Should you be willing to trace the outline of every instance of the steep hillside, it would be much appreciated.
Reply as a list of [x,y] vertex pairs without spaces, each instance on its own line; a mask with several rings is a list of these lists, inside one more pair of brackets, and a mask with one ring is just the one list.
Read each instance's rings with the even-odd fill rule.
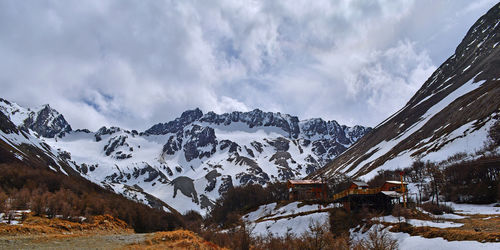
[[407,167],[416,159],[436,161],[444,160],[453,155],[460,152],[473,153],[482,148],[487,138],[487,131],[499,118],[498,114],[500,110],[500,89],[499,85],[500,75],[500,4],[497,4],[476,22],[470,29],[463,40],[458,46],[454,54],[439,67],[403,108],[377,126],[368,134],[332,162],[310,177],[316,178],[323,176],[328,177],[340,172],[353,176],[370,178],[380,169],[394,169],[400,167]]
[[90,218],[97,215],[110,214],[127,222],[129,226],[140,232],[173,229],[182,226],[182,222],[177,211],[157,199],[139,191],[129,190],[128,194],[142,195],[149,206],[132,201],[111,191],[108,186],[103,183],[99,186],[82,177],[78,171],[78,167],[68,160],[69,156],[62,152],[54,150],[49,146],[30,134],[16,128],[15,124],[9,121],[4,114],[0,112],[0,182],[0,218],[5,216],[10,211],[29,209],[36,215],[53,217],[57,215],[62,218],[74,220],[80,216]]
[[[199,109],[187,111],[173,121],[157,124],[143,132],[131,131],[116,127],[103,127],[94,133],[88,130],[73,130],[61,114],[46,105],[36,109],[26,109],[16,104],[2,99],[0,103],[0,112],[7,122],[13,121],[12,129],[0,134],[5,141],[14,148],[24,145],[31,145],[35,148],[45,147],[55,159],[65,166],[64,170],[73,172],[93,182],[138,201],[151,205],[157,205],[154,196],[182,212],[193,209],[203,213],[212,206],[217,198],[232,186],[256,183],[263,185],[270,182],[302,178],[315,171],[341,153],[371,129],[360,126],[349,127],[339,124],[335,121],[325,121],[319,118],[300,121],[297,117],[285,114],[266,112],[257,109],[249,112],[236,112],[221,114],[210,112],[205,114]],[[47,164],[58,170],[55,164]]]

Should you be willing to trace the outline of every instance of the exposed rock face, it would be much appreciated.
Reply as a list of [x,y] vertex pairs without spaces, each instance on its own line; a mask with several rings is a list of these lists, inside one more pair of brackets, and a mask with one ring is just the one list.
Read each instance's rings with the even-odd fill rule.
[[[213,128],[209,127],[202,127],[197,125],[193,125],[191,129],[185,131],[184,136],[188,138],[187,142],[184,145],[184,149],[185,157],[188,162],[195,158],[199,157],[200,159],[204,157],[210,157],[211,154],[215,153],[217,144],[215,133]],[[200,148],[204,148],[204,150],[200,150]],[[205,148],[208,147],[208,149]]]
[[24,121],[24,127],[28,128],[36,132],[41,136],[51,138],[57,135],[61,135],[61,133],[65,133],[71,131],[71,127],[64,118],[63,116],[53,109],[47,104],[41,109],[37,112],[31,114],[29,118]]
[[222,182],[218,190],[219,195],[223,195],[225,193],[230,189],[233,188],[232,177],[229,175],[225,175],[221,177],[221,182]]
[[205,176],[208,182],[208,184],[205,189],[205,191],[211,192],[216,186],[217,181],[217,177],[221,176],[221,174],[217,172],[218,171],[214,169],[207,174]]
[[144,132],[146,134],[151,134],[149,135],[155,134],[155,135],[172,133],[176,133],[182,130],[186,125],[190,124],[195,121],[202,117],[203,113],[200,109],[196,108],[196,109],[183,112],[180,117],[172,121],[165,123],[160,123],[153,126],[149,129]]
[[175,186],[174,187],[174,191],[173,198],[175,198],[177,194],[177,190],[180,190],[182,194],[188,197],[191,197],[194,203],[198,204],[199,203],[198,199],[198,195],[194,186],[193,180],[187,177],[182,176],[172,180],[171,185]]
[[249,128],[260,127],[260,126],[267,127],[275,127],[280,128],[284,131],[287,132],[289,137],[293,138],[297,138],[300,132],[298,124],[299,122],[298,118],[293,116],[287,115],[283,115],[279,113],[264,112],[258,109],[248,112],[236,112],[228,113],[220,115],[210,112],[203,116],[200,120],[202,122],[206,122],[211,124],[220,125],[224,125],[226,126],[236,122],[240,122],[246,124]]
[[68,132],[72,131],[72,129],[63,116],[47,104],[35,109],[24,109],[16,104],[0,98],[0,112],[3,112],[18,128],[27,132],[30,130],[36,132],[38,136],[49,138],[52,138],[56,136],[61,136]]
[[1,130],[5,133],[9,134],[10,133],[18,133],[18,129],[17,128],[10,120],[10,119],[1,112],[0,113],[0,130]]
[[[473,25],[456,49],[454,54],[439,67],[400,111],[388,118],[363,137],[353,146],[320,171],[310,177],[328,177],[340,172],[357,177],[362,176],[369,178],[381,169],[391,169],[408,167],[416,159],[436,161],[444,160],[455,154],[465,152],[471,154],[481,150],[486,139],[486,132],[497,119],[500,108],[500,37],[500,3],[492,8]],[[350,136],[355,136],[359,128],[352,128]],[[319,147],[317,152],[322,151]]]

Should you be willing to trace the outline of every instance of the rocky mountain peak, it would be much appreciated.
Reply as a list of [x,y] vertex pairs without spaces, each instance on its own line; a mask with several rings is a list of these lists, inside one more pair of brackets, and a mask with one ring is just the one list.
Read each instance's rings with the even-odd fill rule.
[[72,130],[71,127],[65,119],[64,116],[54,109],[48,104],[44,104],[36,113],[34,111],[24,122],[24,127],[28,128],[36,132],[41,136],[51,138],[57,135],[61,135]]
[[197,120],[203,116],[203,112],[198,108],[194,108],[196,109],[184,111],[181,115],[180,118],[180,120],[185,122],[187,124],[191,123]]
[[40,136],[48,138],[52,138],[56,136],[61,136],[65,133],[73,130],[64,117],[64,116],[54,109],[48,104],[46,104],[34,109],[27,109],[20,106],[15,103],[2,99],[0,101],[0,111],[12,121],[16,126],[25,131],[31,130],[35,132]]

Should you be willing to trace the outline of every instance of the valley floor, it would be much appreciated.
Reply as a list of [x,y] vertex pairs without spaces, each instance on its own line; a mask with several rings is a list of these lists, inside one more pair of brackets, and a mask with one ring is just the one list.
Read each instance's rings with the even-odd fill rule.
[[65,236],[31,236],[27,235],[19,236],[0,236],[0,249],[121,249],[133,244],[137,244],[145,241],[150,234],[141,234],[126,233],[122,234],[98,235],[76,236],[67,235]]
[[193,232],[185,230],[179,230],[167,232],[146,233],[144,234],[136,233],[124,222],[109,215],[97,216],[92,217],[92,220],[87,222],[75,222],[54,218],[49,219],[45,217],[33,216],[26,211],[16,211],[12,221],[0,220],[0,249],[201,249],[220,249],[218,246],[205,240]]

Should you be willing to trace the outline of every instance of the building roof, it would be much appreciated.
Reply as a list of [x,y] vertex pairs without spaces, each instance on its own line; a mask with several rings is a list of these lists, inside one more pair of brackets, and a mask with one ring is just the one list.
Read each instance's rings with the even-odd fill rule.
[[[389,180],[385,182],[388,183],[393,184],[397,184],[401,185],[401,181],[393,181]],[[408,185],[408,183],[407,182],[403,182],[404,185]]]
[[381,191],[381,193],[387,196],[396,198],[401,196],[401,194],[400,194],[395,191]]
[[319,180],[289,180],[290,183],[295,185],[299,185],[316,184],[323,184],[323,182]]
[[364,186],[368,187],[368,184],[362,181],[353,181],[352,183],[360,187],[364,187]]

